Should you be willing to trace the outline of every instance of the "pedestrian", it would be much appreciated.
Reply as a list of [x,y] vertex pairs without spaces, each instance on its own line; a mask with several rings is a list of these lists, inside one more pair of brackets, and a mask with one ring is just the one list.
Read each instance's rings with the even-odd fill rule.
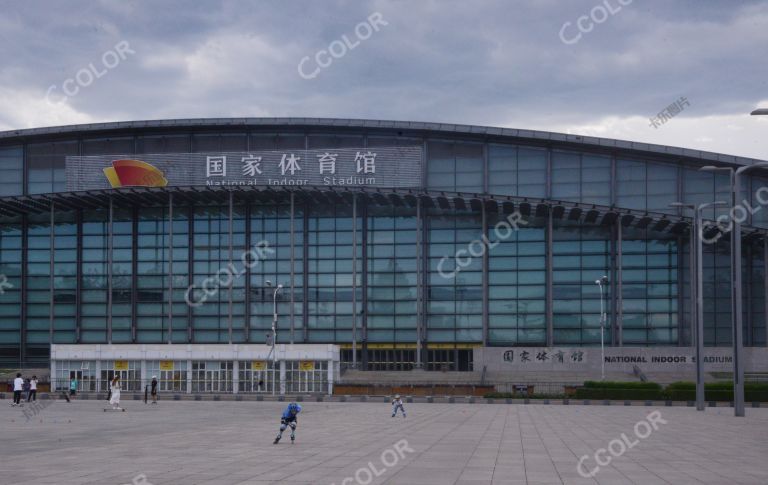
[[21,399],[21,395],[23,388],[24,382],[21,376],[21,373],[17,373],[13,385],[13,401],[12,406],[17,406],[21,405],[20,401]]
[[110,386],[111,394],[110,402],[113,410],[117,410],[122,409],[119,404],[120,404],[120,393],[121,387],[119,379],[119,376],[115,376],[112,381]]
[[33,375],[32,379],[30,381],[30,391],[27,399],[27,403],[31,401],[36,402],[36,398],[37,386],[38,382],[37,377]]
[[272,444],[278,444],[282,436],[283,431],[289,426],[291,427],[291,442],[294,443],[295,439],[295,431],[297,424],[297,415],[302,410],[301,406],[292,401],[284,411],[281,417],[281,424],[279,433]]
[[74,399],[75,398],[78,387],[78,382],[76,376],[72,374],[70,382],[70,388],[69,386],[70,391],[69,394],[72,399]]
[[27,401],[28,403],[30,394],[31,386],[30,379],[28,378],[26,379],[25,379],[22,387],[23,393],[22,400]]
[[158,383],[157,378],[156,376],[152,376],[151,388],[152,404],[157,404],[157,399]]
[[258,385],[258,391],[263,391],[264,381],[260,379],[258,382],[257,387]]
[[399,394],[397,395],[396,395],[392,402],[393,409],[392,412],[392,416],[390,417],[396,417],[398,410],[402,411],[403,417],[404,418],[406,417],[406,413],[404,409],[403,402]]

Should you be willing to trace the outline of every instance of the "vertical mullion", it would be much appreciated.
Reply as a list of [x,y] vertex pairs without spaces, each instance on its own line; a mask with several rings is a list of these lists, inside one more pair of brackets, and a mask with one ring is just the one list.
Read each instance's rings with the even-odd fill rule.
[[[251,269],[254,263],[248,259],[249,263],[245,265],[245,277],[244,288],[245,292],[244,299],[245,310],[244,319],[244,329],[245,335],[244,340],[246,343],[250,342],[250,336],[251,332],[250,328],[251,314],[250,316],[251,308]],[[251,251],[252,238],[251,233],[251,201],[247,200],[245,207],[245,247],[248,254],[252,254]]]
[[135,330],[137,326],[138,296],[138,265],[139,223],[138,225],[139,211],[137,206],[132,206],[132,229],[131,262],[132,266],[131,303],[131,342],[134,342]]
[[108,219],[107,268],[107,343],[112,344],[112,339],[113,294],[113,218],[113,197],[109,195]]
[[54,344],[54,293],[55,289],[54,284],[54,271],[55,267],[54,263],[55,245],[55,206],[54,202],[51,202],[50,209],[50,224],[49,233],[50,237],[49,246],[49,303],[49,343]]
[[616,308],[614,319],[616,327],[616,338],[617,346],[622,347],[623,345],[623,257],[623,231],[620,217],[619,216],[617,225],[616,242],[616,267],[617,271],[616,282],[612,285],[615,294]]
[[294,269],[295,261],[295,193],[292,189],[290,193],[290,242],[289,246],[290,250],[290,328],[290,344],[293,345],[295,340],[295,267]]
[[168,245],[168,308],[168,344],[171,344],[173,340],[172,337],[173,303],[173,193],[169,191],[169,198],[168,202],[169,206],[168,221],[169,226],[168,235],[169,240]]
[[545,237],[545,263],[546,299],[545,303],[546,319],[546,346],[551,347],[554,343],[553,305],[553,241],[554,233],[553,212],[550,206],[547,217],[547,223]]
[[[489,258],[488,231],[488,217],[485,200],[483,198],[481,207],[482,229],[482,235],[481,240],[484,248],[482,256],[482,346],[488,346],[489,336]],[[457,357],[454,361],[457,366],[458,364]]]
[[[233,266],[233,205],[234,191],[230,189],[228,200],[228,267],[230,271]],[[230,275],[228,287],[228,321],[228,343],[232,345],[232,337],[233,331],[232,327],[233,311],[233,301],[234,275]]]
[[83,244],[82,209],[77,209],[76,214],[76,293],[75,310],[76,332],[76,343],[81,343],[82,333],[81,311],[82,299],[82,292],[83,288],[82,284]]

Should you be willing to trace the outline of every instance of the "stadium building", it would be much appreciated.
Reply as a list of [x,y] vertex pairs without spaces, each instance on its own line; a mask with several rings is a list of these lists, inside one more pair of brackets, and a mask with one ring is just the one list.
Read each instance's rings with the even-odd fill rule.
[[[75,373],[85,390],[96,390],[113,374],[135,382],[160,374],[164,390],[249,392],[279,390],[324,392],[349,363],[365,370],[431,370],[591,374],[605,365],[616,371],[638,366],[644,371],[693,372],[689,293],[690,213],[669,204],[730,200],[728,172],[700,172],[704,165],[738,168],[758,160],[658,145],[546,132],[448,124],[338,119],[233,118],[120,122],[0,132],[0,367],[50,367],[52,378],[65,381]],[[761,204],[768,189],[768,172],[756,170],[743,179],[742,191],[750,205],[742,234],[743,332],[747,372],[766,371],[766,285],[768,209]],[[704,249],[705,342],[709,369],[730,371],[732,334],[729,238],[711,228]],[[607,325],[601,333],[601,290],[595,281],[604,276]],[[274,305],[277,315],[275,354],[266,343],[271,335]],[[706,209],[706,219],[729,213],[727,207]]]

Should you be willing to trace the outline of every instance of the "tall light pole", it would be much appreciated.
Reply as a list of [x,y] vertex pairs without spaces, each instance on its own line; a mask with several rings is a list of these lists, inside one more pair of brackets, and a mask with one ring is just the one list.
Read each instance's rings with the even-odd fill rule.
[[[273,371],[272,380],[272,394],[275,395],[275,376],[277,359],[276,358],[276,332],[278,317],[276,301],[278,292],[283,289],[283,284],[278,284],[275,288],[273,295],[273,317],[271,331],[272,336],[271,341],[271,348],[270,353],[272,356]],[[268,287],[272,287],[272,282],[266,279],[265,283]]]
[[603,285],[607,284],[608,280],[608,277],[604,275],[599,279],[594,282],[599,286],[600,292],[600,310],[601,314],[600,318],[601,338],[601,380],[605,380],[605,369],[604,362],[605,364],[604,351],[604,334],[606,319],[604,300],[604,292]]
[[730,175],[731,201],[731,210],[730,214],[731,222],[731,282],[732,290],[731,301],[733,328],[732,336],[733,345],[734,414],[738,417],[745,416],[744,397],[744,374],[742,357],[743,351],[742,305],[741,252],[741,222],[736,215],[736,208],[741,207],[745,215],[748,213],[747,208],[741,206],[740,183],[740,175],[752,169],[768,167],[768,162],[762,162],[747,166],[742,166],[735,170],[731,167],[724,167],[706,166],[701,168],[702,171],[727,171]]
[[703,232],[702,211],[709,206],[728,205],[724,200],[697,205],[678,202],[670,204],[670,206],[690,209],[694,211],[689,249],[691,253],[691,280],[690,284],[691,292],[691,317],[695,346],[696,372],[696,407],[698,411],[705,411],[705,392],[703,370],[704,337],[703,312]]

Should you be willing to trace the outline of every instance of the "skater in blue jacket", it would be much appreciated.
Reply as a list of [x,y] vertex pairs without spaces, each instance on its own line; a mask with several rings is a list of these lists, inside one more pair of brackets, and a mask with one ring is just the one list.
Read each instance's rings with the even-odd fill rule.
[[295,431],[297,424],[297,415],[302,410],[301,406],[294,402],[291,402],[282,414],[281,419],[280,431],[272,444],[278,444],[282,436],[283,431],[289,426],[291,427],[291,442],[294,443],[295,439]]

